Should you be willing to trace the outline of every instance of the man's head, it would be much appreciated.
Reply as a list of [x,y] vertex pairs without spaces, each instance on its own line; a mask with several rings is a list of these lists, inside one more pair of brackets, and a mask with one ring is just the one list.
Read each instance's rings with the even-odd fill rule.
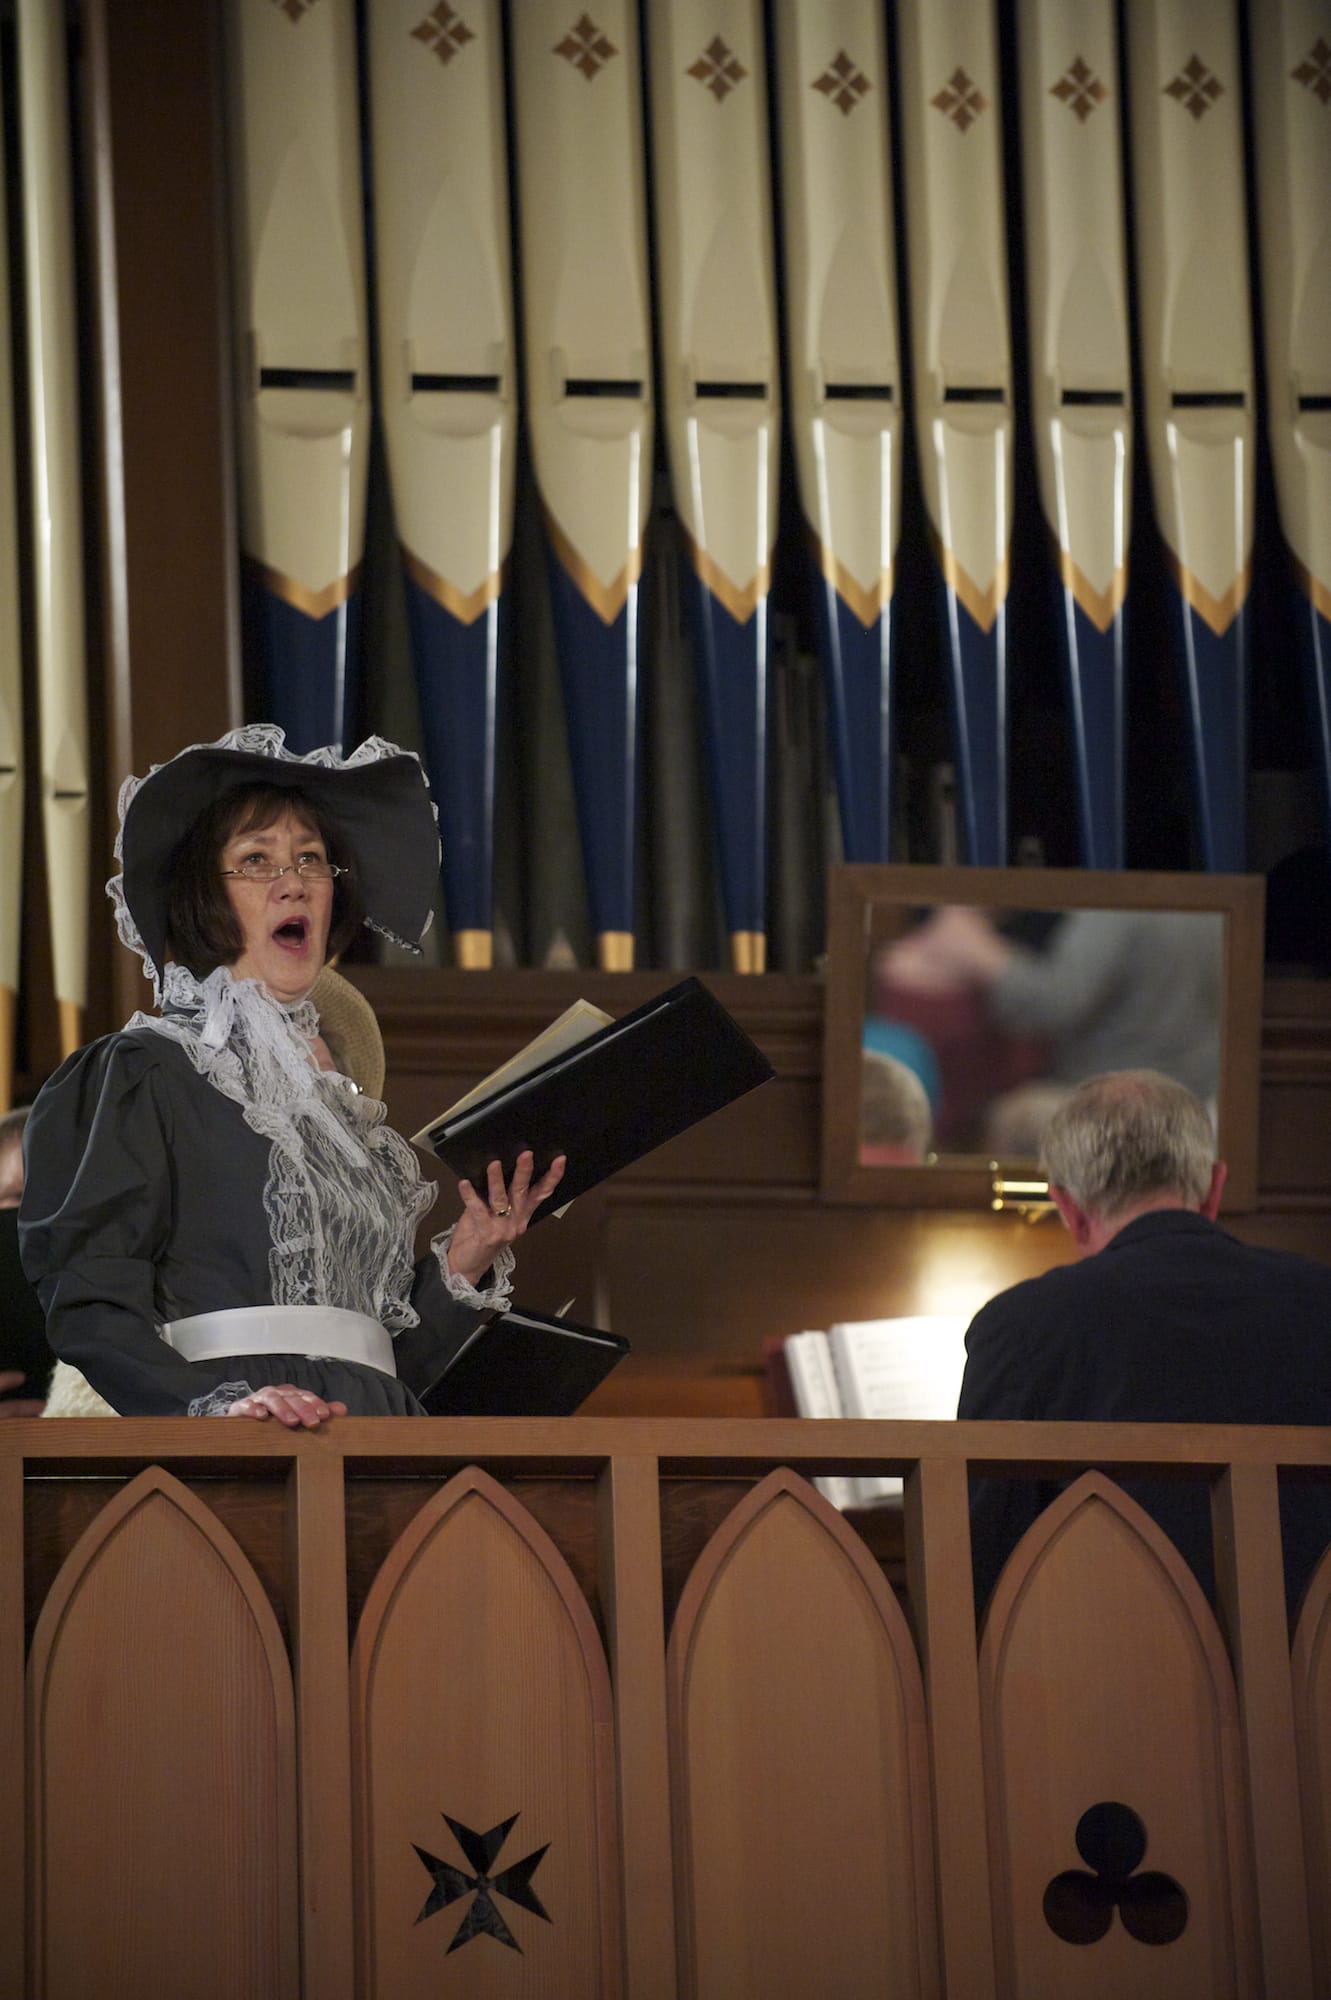
[[865,1164],[921,1163],[926,1158],[932,1139],[932,1115],[928,1096],[920,1077],[900,1059],[868,1048],[862,1054],[861,1139],[860,1161]]
[[1214,1130],[1206,1107],[1187,1088],[1156,1072],[1140,1070],[1114,1072],[1087,1080],[1072,1092],[1047,1125],[1041,1145],[1041,1165],[1050,1182],[1050,1192],[1082,1255],[1095,1254],[1133,1217],[1153,1210],[1184,1209],[1215,1218],[1227,1170],[1216,1157]]

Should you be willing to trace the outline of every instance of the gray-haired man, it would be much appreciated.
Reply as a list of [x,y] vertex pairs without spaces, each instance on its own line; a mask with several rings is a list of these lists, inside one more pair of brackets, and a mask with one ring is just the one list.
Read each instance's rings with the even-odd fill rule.
[[[1041,1157],[1057,1207],[1079,1250],[1079,1262],[1015,1286],[986,1305],[971,1323],[958,1416],[963,1418],[1281,1424],[1331,1424],[1331,1268],[1288,1253],[1249,1247],[1220,1228],[1215,1220],[1225,1179],[1206,1108],[1184,1087],[1151,1071],[1121,1071],[1090,1080],[1075,1090],[1047,1127]],[[972,1485],[972,1526],[977,1602],[983,1605],[1010,1550],[1057,1488],[978,1479]],[[1208,1497],[1203,1484],[1124,1482],[1184,1554],[1208,1593],[1213,1589]],[[1289,1481],[1281,1500],[1287,1594],[1292,1612],[1331,1534],[1331,1487]]]

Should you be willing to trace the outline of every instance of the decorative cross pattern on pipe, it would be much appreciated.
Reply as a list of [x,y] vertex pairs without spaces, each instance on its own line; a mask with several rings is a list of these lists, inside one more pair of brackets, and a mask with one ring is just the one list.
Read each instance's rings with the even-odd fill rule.
[[1125,1930],[1139,1943],[1160,1946],[1174,1942],[1186,1928],[1189,1902],[1183,1888],[1168,1874],[1155,1871],[1137,1872],[1147,1850],[1147,1832],[1138,1814],[1118,1801],[1102,1801],[1088,1808],[1078,1821],[1075,1838],[1077,1849],[1094,1873],[1068,1869],[1052,1878],[1044,1893],[1043,1910],[1047,1926],[1065,1943],[1091,1945],[1108,1935],[1116,1908]]
[[568,61],[590,82],[618,52],[617,48],[591,18],[589,14],[584,13],[559,44],[555,45],[553,52]]
[[491,1872],[506,1838],[519,1815],[515,1814],[482,1835],[446,1814],[442,1815],[474,1872],[474,1876],[413,1844],[414,1850],[435,1881],[430,1895],[416,1920],[417,1924],[466,1895],[474,1898],[448,1948],[450,1953],[483,1933],[521,1953],[521,1948],[492,1899],[498,1895],[547,1922],[552,1921],[531,1886],[531,1878],[548,1849],[549,1842],[498,1874]]
[[1331,48],[1323,38],[1319,37],[1306,57],[1290,74],[1293,79],[1311,91],[1325,107],[1331,103]]
[[709,43],[703,53],[688,69],[687,74],[701,82],[720,103],[749,73],[738,60],[719,33]]
[[931,98],[930,103],[957,126],[963,135],[988,106],[988,102],[963,67],[959,66],[943,88]]
[[1063,74],[1050,88],[1050,93],[1068,106],[1080,122],[1084,122],[1108,95],[1108,90],[1079,53]]
[[475,39],[473,32],[447,0],[441,1],[411,32],[412,37],[421,41],[446,65],[468,43]]
[[1224,86],[1195,52],[1185,66],[1163,89],[1163,93],[1171,96],[1183,106],[1196,120],[1200,120],[1224,91]]
[[845,50],[841,49],[823,74],[813,81],[811,87],[826,96],[847,116],[873,87]]

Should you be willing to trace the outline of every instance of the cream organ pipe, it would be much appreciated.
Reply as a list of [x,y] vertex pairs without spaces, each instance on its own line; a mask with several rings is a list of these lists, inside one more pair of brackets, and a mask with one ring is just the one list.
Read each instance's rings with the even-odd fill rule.
[[1331,7],[1326,0],[1271,0],[1251,34],[1268,429],[1281,529],[1293,559],[1301,595],[1298,626],[1303,660],[1317,718],[1318,756],[1325,799],[1331,803],[1331,222],[1326,201],[1331,184]]
[[1126,283],[1118,65],[1114,0],[1020,0],[1018,22],[1031,388],[1040,496],[1056,551],[1062,604],[1061,637],[1070,697],[1084,866],[1115,867],[1123,864],[1123,648],[1131,485],[1130,341]]
[[1130,62],[1139,314],[1147,446],[1155,511],[1178,593],[1178,625],[1188,694],[1199,833],[1205,864],[1212,869],[1240,870],[1245,866],[1244,799],[1246,772],[1246,619],[1254,514],[1254,386],[1248,291],[1248,253],[1242,159],[1240,67],[1233,0],[1128,0],[1126,20]]
[[958,790],[968,861],[996,865],[1007,860],[1006,747],[1006,614],[1012,498],[1012,394],[996,37],[991,0],[903,0],[897,16],[908,226],[915,415],[923,489],[945,587],[945,615],[954,712]]
[[675,503],[691,545],[694,620],[706,711],[712,795],[727,925],[736,970],[761,971],[765,965],[766,781],[770,565],[776,530],[779,407],[761,8],[753,0],[653,0],[649,10],[658,259],[658,307],[667,434]]
[[640,583],[653,468],[652,363],[636,0],[606,0],[590,15],[573,16],[563,0],[524,0],[511,17],[520,197],[527,418],[552,561],[553,606],[589,902],[602,969],[630,969],[633,960],[638,748]]
[[891,823],[891,602],[901,503],[901,406],[885,34],[879,0],[778,0],[776,19],[785,249],[785,299],[792,429],[803,510],[811,530],[820,577],[823,645],[846,860],[888,861]]
[[500,600],[512,538],[517,413],[499,0],[471,0],[464,15],[445,8],[423,16],[419,0],[378,0],[367,10],[375,225],[376,307],[381,408],[396,525],[404,559],[426,758],[440,811],[445,899],[456,960],[464,967],[486,967],[492,960],[493,837]]
[[81,1041],[86,1002],[89,883],[88,747],[78,417],[77,333],[72,236],[72,201],[64,5],[61,0],[20,0],[17,11],[34,533],[34,586],[43,814],[54,972],[62,1051],[69,1054]]
[[18,535],[16,507],[14,410],[4,158],[0,152],[0,1112],[9,1110],[12,1099],[22,914],[24,793],[21,638],[19,624]]
[[298,750],[342,738],[348,726],[355,647],[353,608],[364,544],[365,484],[370,423],[353,0],[282,6],[271,0],[230,0],[222,12],[227,31],[234,288],[239,341],[238,395],[242,540],[258,572],[268,675],[268,706]]

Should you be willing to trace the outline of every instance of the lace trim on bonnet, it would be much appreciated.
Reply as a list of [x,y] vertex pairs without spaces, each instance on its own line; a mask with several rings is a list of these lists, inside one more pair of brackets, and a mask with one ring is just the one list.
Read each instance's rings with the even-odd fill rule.
[[[276,724],[252,723],[228,732],[214,742],[191,745],[177,754],[183,756],[200,749],[221,749],[269,757],[278,762],[338,770],[350,769],[406,754],[400,747],[378,736],[369,737],[344,759],[331,745],[300,755],[286,749],[283,730]],[[122,871],[107,882],[105,891],[114,904],[116,930],[122,943],[140,957],[158,1005],[162,1004],[162,989],[154,966],[125,900]],[[156,763],[144,777],[130,776],[123,782],[118,799],[119,826],[114,849],[115,858],[122,863],[124,825],[130,803],[142,785],[166,766]],[[419,954],[419,942],[403,938],[367,917],[366,926],[395,944]],[[424,928],[427,932],[434,917],[430,911]],[[430,805],[437,825],[437,810],[431,798]]]

